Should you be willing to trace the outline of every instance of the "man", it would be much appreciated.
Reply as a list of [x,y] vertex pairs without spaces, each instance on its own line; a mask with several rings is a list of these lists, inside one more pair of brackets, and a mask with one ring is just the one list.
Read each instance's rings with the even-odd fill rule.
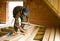
[[26,25],[21,23],[21,27],[19,24],[19,19],[18,21],[19,17],[21,18],[21,22],[25,22],[29,21],[28,20],[28,9],[26,8],[21,7],[23,6],[16,6],[13,10],[13,16],[15,20],[14,25],[14,32],[11,31],[9,34],[10,35],[13,33],[17,34],[15,33],[19,30],[18,29],[22,32],[25,33],[24,26],[24,25]]

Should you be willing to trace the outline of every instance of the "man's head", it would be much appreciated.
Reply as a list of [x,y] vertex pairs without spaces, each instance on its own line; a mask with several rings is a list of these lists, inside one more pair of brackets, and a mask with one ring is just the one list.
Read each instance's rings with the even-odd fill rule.
[[28,12],[29,12],[28,8],[23,8],[23,12],[25,16],[28,16]]

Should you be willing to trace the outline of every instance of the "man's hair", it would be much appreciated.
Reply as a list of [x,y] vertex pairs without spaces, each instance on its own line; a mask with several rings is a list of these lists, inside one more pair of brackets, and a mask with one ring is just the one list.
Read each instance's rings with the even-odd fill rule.
[[13,18],[14,16],[14,19],[17,14],[18,12],[19,14],[19,11],[21,16],[23,7],[21,6],[16,6],[13,10]]

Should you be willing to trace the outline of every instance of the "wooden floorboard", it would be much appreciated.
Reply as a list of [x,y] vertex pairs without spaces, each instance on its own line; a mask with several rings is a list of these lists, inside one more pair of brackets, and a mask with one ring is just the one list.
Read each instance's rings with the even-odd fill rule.
[[50,36],[51,30],[50,28],[46,28],[46,30],[43,38],[42,41],[48,41]]
[[49,36],[49,41],[54,41],[55,35],[55,28],[52,27],[51,29],[50,38]]
[[60,34],[59,30],[60,30],[57,26],[56,28],[56,32],[55,39],[54,41],[60,41]]

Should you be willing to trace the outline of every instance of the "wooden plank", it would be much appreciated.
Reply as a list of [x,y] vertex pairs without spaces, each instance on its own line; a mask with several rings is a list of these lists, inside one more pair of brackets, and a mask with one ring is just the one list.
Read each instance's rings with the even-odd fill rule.
[[20,23],[28,25],[31,25],[40,27],[44,27],[46,26],[34,24],[27,22],[20,22]]
[[[15,36],[9,36],[9,37],[6,35],[0,38],[1,41],[7,40],[10,41],[19,41],[19,39],[22,40],[22,39],[24,40],[27,39],[25,38],[29,36],[27,35],[30,35],[33,30],[33,28],[36,26],[29,26],[28,30],[27,28],[26,31],[27,29],[27,34],[25,36],[20,33],[19,33]],[[29,33],[30,34],[28,34],[28,33]]]
[[58,0],[54,0],[54,6],[57,11],[58,9]]
[[48,41],[50,36],[51,30],[50,28],[46,28],[46,30],[43,38],[42,41]]
[[58,8],[60,13],[60,1],[60,0],[59,0],[58,4],[59,2],[58,6],[59,6]]
[[54,0],[47,0],[53,5],[54,5]]
[[39,29],[40,28],[36,28],[32,33],[25,41],[32,41],[37,33]]
[[[27,35],[23,37],[22,38],[17,40],[18,41],[26,41],[31,40],[30,41],[34,38],[31,38],[34,36],[37,30],[38,29],[33,29],[32,33],[29,35]],[[33,33],[33,36],[32,35]],[[27,40],[27,39],[28,39],[29,40]]]
[[56,27],[56,30],[55,41],[60,41],[60,33],[59,35],[60,31],[59,33],[59,28]]
[[[60,17],[60,12],[58,10],[55,10],[58,9],[58,0],[55,1],[53,2],[56,2],[54,3],[54,6],[51,5],[48,1],[48,0],[44,0],[44,1],[55,12],[58,17]],[[57,3],[56,5],[55,3]],[[54,7],[56,7],[54,8]],[[55,9],[55,8],[57,8]]]
[[50,36],[49,41],[54,41],[55,33],[55,28],[52,27]]

